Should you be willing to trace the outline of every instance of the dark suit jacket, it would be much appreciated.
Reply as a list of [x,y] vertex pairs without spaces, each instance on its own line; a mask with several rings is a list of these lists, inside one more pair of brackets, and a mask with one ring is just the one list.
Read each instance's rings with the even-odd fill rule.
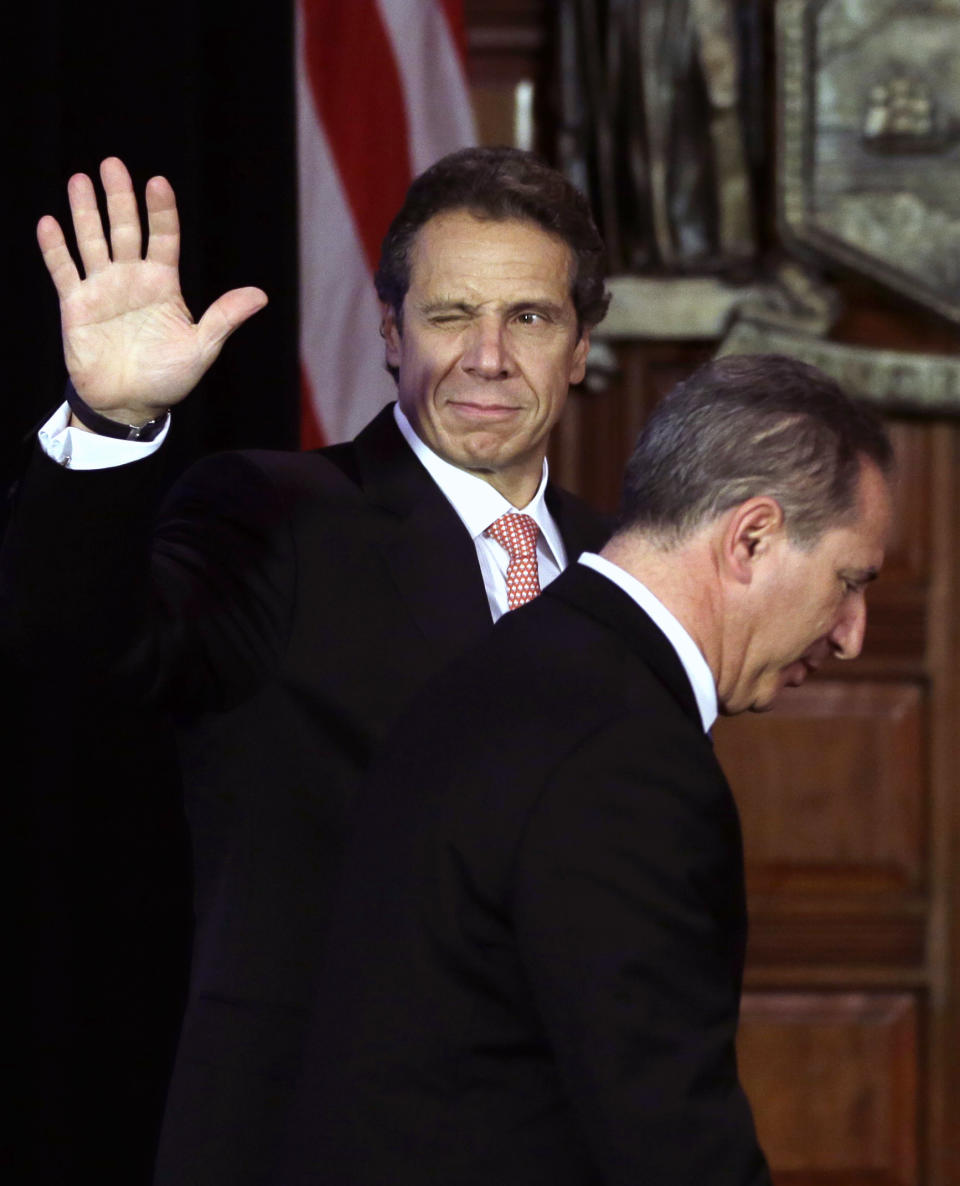
[[575,564],[531,604],[500,622],[490,638],[421,692],[377,762],[356,809],[288,1159],[278,1181],[336,1186],[587,1186],[759,1186],[770,1181],[737,1073],[734,1047],[745,942],[745,905],[739,821],[734,801],[700,721],[691,687],[670,643],[630,598],[603,576]]
[[[5,550],[5,593],[13,600],[25,654],[63,667],[87,680],[97,673],[124,696],[167,707],[178,716],[195,869],[196,931],[189,1000],[168,1103],[157,1174],[161,1183],[260,1183],[272,1167],[276,1136],[297,1067],[331,882],[341,850],[345,809],[375,746],[416,689],[455,655],[490,632],[490,614],[473,545],[453,509],[408,448],[387,408],[351,443],[313,454],[229,453],[200,462],[177,486],[150,544],[158,460],[92,473],[65,472],[40,454],[23,483]],[[571,556],[603,541],[601,520],[576,499],[552,488],[547,498]]]

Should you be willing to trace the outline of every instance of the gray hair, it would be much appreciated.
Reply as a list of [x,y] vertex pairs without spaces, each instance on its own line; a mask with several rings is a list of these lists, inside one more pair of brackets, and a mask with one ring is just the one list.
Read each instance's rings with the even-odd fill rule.
[[640,529],[662,547],[674,546],[727,510],[757,495],[773,496],[783,509],[787,537],[798,547],[811,548],[826,529],[855,515],[861,460],[870,460],[889,478],[893,465],[893,450],[881,421],[869,408],[849,398],[835,381],[813,367],[785,355],[727,356],[708,363],[675,388],[654,411],[637,442],[625,472],[620,530]]

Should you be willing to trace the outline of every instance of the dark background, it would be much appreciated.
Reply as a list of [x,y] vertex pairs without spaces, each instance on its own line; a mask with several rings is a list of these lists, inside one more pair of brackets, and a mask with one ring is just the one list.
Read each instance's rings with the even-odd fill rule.
[[[139,194],[149,176],[162,172],[177,192],[183,233],[182,276],[185,299],[196,317],[225,289],[250,283],[266,289],[271,304],[229,342],[210,377],[173,419],[170,478],[201,452],[239,446],[296,447],[299,414],[296,330],[296,225],[291,3],[239,6],[215,0],[147,6],[34,0],[6,27],[3,73],[8,89],[4,127],[5,326],[0,461],[5,489],[14,481],[35,428],[61,402],[64,379],[56,298],[35,243],[35,222],[47,212],[69,225],[65,181],[76,170],[96,176],[100,159],[117,154],[128,164]],[[2,715],[8,840],[8,966],[25,999],[15,1002],[8,1018],[17,1104],[4,1159],[20,1161],[16,1182],[148,1182],[166,1075],[177,1032],[189,949],[189,862],[172,746],[165,725],[59,690],[61,672],[26,671],[7,660],[2,670],[7,706]]]
[[[960,815],[955,783],[958,710],[960,553],[955,545],[960,444],[954,419],[913,416],[892,424],[905,451],[904,522],[894,560],[872,598],[870,650],[843,686],[859,706],[858,680],[918,686],[921,752],[900,755],[910,775],[896,802],[920,802],[929,833],[912,890],[901,895],[873,887],[874,865],[858,869],[846,859],[783,885],[784,849],[760,849],[755,868],[773,879],[781,896],[753,895],[755,922],[746,982],[756,1011],[748,1021],[762,1138],[792,1180],[835,1184],[837,1173],[861,1180],[956,1183],[960,1029]],[[55,297],[35,247],[34,226],[41,213],[65,214],[67,176],[115,152],[130,164],[139,190],[156,171],[170,176],[180,198],[184,235],[184,292],[195,314],[227,287],[254,282],[267,290],[272,302],[230,341],[201,392],[178,411],[169,454],[174,472],[199,451],[237,445],[291,445],[296,433],[294,161],[289,0],[245,10],[219,2],[174,0],[160,10],[40,0],[5,14],[3,29],[4,166],[0,212],[6,247],[0,473],[14,474],[16,442],[59,401],[63,380]],[[105,706],[71,703],[55,688],[71,657],[65,654],[56,672],[0,671],[6,696],[0,719],[8,848],[4,953],[8,977],[23,996],[8,1012],[5,1054],[18,1056],[9,1076],[24,1114],[11,1113],[5,1157],[28,1153],[31,1163],[4,1182],[146,1182],[183,985],[189,918],[186,845],[169,748],[157,726]],[[665,391],[713,352],[714,342],[646,341],[617,343],[618,372],[604,391],[577,391],[553,440],[552,476],[598,506],[615,506],[621,465],[643,420]],[[465,0],[471,82],[485,144],[511,139],[514,85],[534,79],[537,148],[552,157],[556,124],[555,0]],[[845,344],[955,354],[957,327],[823,258],[819,261],[846,306],[830,337]],[[772,777],[757,782],[758,753],[779,754],[783,768],[805,769],[814,719],[800,715],[777,733],[774,715],[743,722],[755,791],[746,808],[762,821],[790,820],[770,835],[801,841],[820,821],[820,797],[811,794],[800,818]],[[773,0],[756,0],[765,28],[764,156],[758,192],[765,247],[781,254],[775,222]],[[841,746],[828,756],[851,836],[871,812],[870,762]],[[869,837],[903,826],[870,818]],[[889,1139],[885,1151],[873,1137],[872,1116]],[[885,717],[869,726],[885,737]]]

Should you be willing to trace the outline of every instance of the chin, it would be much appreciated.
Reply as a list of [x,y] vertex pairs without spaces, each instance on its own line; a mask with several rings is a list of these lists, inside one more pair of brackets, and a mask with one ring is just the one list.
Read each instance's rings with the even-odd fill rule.
[[769,712],[774,706],[775,702],[785,686],[783,679],[778,679],[773,687],[767,686],[758,690],[752,702],[749,707],[749,711],[756,713]]
[[718,704],[718,712],[720,716],[728,717],[742,714],[746,712],[759,713],[768,711],[773,705],[775,693],[765,696],[759,696],[751,701],[740,702],[732,701]]

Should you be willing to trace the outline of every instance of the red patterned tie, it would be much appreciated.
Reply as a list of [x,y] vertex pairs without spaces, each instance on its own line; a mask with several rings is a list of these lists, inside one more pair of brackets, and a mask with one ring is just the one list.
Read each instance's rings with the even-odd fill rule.
[[515,609],[536,597],[540,592],[536,548],[539,529],[533,518],[524,514],[508,513],[497,520],[486,529],[485,534],[499,542],[510,555],[506,576],[509,611]]

